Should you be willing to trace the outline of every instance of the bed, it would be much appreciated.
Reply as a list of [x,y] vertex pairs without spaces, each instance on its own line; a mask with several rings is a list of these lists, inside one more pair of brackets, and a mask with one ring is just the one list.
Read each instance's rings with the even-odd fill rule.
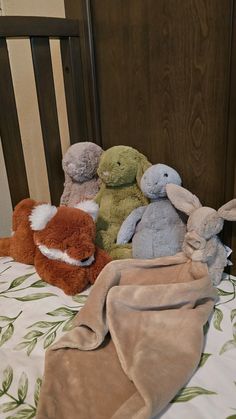
[[[34,418],[36,412],[43,372],[45,350],[57,339],[72,327],[72,319],[84,304],[89,293],[89,289],[84,292],[73,297],[66,296],[61,290],[42,281],[35,272],[35,267],[17,263],[8,258],[0,258],[0,343],[1,361],[0,400],[0,417],[4,419]],[[197,371],[187,385],[159,417],[166,419],[188,418],[195,419],[220,418],[218,419],[235,418],[236,412],[236,343],[235,339],[236,305],[236,278],[226,276],[218,287],[219,299],[210,322],[205,327],[206,341],[200,364]]]
[[[69,127],[71,144],[81,139],[88,139],[86,103],[81,63],[78,21],[66,19],[32,18],[0,18],[0,93],[3,104],[0,114],[1,137],[13,207],[21,199],[29,195],[29,191],[23,153],[6,41],[8,37],[30,37],[43,137],[51,199],[53,203],[58,204],[63,185],[63,174],[61,170],[61,150],[49,46],[49,37],[56,37],[60,39]],[[43,375],[45,350],[72,327],[72,320],[86,301],[90,289],[73,297],[66,296],[62,291],[43,282],[36,273],[34,267],[14,262],[11,258],[0,258],[0,419],[27,419],[35,417]],[[186,386],[159,417],[166,419],[201,419],[214,418],[223,419],[236,418],[236,277],[226,275],[218,288],[219,297],[212,318],[205,328],[205,345],[200,364],[197,371]],[[45,72],[49,74],[46,89],[44,77]],[[11,158],[12,149],[17,157],[13,162]],[[95,88],[94,79],[90,84]],[[2,72],[6,75],[3,81]]]

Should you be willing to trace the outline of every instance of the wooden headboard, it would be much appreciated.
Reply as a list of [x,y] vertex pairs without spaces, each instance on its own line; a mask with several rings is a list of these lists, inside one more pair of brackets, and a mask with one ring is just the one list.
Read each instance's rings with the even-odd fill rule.
[[0,133],[10,192],[13,206],[22,199],[29,196],[29,189],[24,158],[11,70],[7,45],[7,38],[28,38],[30,41],[34,74],[38,101],[40,119],[51,200],[54,204],[58,204],[62,191],[64,178],[61,166],[62,154],[54,82],[49,40],[54,37],[60,40],[60,47],[66,102],[70,139],[70,143],[89,140],[88,135],[83,74],[81,60],[79,21],[71,19],[38,17],[0,17],[0,96],[1,100],[0,123]]

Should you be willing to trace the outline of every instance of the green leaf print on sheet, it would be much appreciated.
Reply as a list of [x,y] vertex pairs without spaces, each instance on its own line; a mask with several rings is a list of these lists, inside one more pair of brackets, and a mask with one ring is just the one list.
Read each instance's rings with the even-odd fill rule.
[[[225,419],[236,419],[236,414],[234,414],[229,416]],[[231,407],[230,409],[234,411],[236,411],[236,408]],[[236,387],[236,381],[233,382]]]
[[231,323],[233,321],[236,316],[236,309],[233,309],[231,312]]
[[234,320],[236,315],[236,309],[233,309],[232,308],[230,317],[232,325],[232,339],[229,339],[231,340],[225,342],[223,346],[221,348],[219,354],[221,355],[227,351],[232,349],[236,349],[236,322],[233,323]]
[[[17,277],[11,281],[10,285],[6,283],[9,286],[2,291],[0,291],[0,298],[10,299],[14,299],[21,302],[26,302],[38,300],[56,295],[52,293],[43,292],[33,293],[29,293],[30,288],[41,288],[48,285],[41,280],[38,280],[32,283],[22,287],[22,284],[36,272],[31,272],[31,273]],[[13,335],[15,330],[14,323],[18,318],[22,312],[21,310],[16,317],[9,317],[0,315],[0,347],[10,340]],[[17,296],[17,293],[22,291],[27,289],[28,293],[22,296]],[[33,351],[33,342],[30,346],[29,351]],[[10,294],[14,292],[14,295]]]
[[[18,382],[17,391],[17,396],[12,394],[10,390],[13,381],[14,375],[12,367],[8,366],[3,372],[3,377],[0,389],[0,413],[6,413],[14,410],[14,413],[7,417],[6,419],[29,419],[35,417],[39,396],[40,389],[42,382],[41,378],[36,379],[34,394],[34,406],[26,401],[28,390],[28,378],[25,372],[22,372]],[[10,400],[1,404],[1,396],[5,396]]]
[[208,334],[207,333],[209,329],[210,325],[208,320],[203,327],[203,330],[204,336]]
[[231,292],[225,291],[219,288],[217,289],[219,297],[231,296],[231,298],[226,300],[227,301],[221,301],[215,305],[217,306],[228,303],[229,302],[235,299],[236,295],[236,280],[230,277],[227,280],[227,282],[231,283],[232,287],[232,291]]
[[221,355],[225,352],[231,349],[235,349],[236,347],[236,340],[230,340],[226,342],[225,343],[222,347],[219,353]]
[[[213,320],[213,324],[215,328],[219,331],[222,331],[221,325],[223,318],[223,314],[222,310],[218,308],[218,306],[223,305],[235,299],[236,295],[236,280],[231,277],[227,278],[227,282],[231,283],[232,287],[232,291],[226,291],[220,288],[218,288],[218,294],[221,298],[220,302],[215,305]],[[236,321],[232,326],[232,339],[229,340],[224,343],[219,352],[220,355],[224,354],[227,351],[236,348]],[[231,312],[230,319],[231,317],[231,322],[232,324],[236,315],[236,309],[232,309]],[[232,297],[229,299],[227,298],[230,296]],[[224,297],[227,297],[225,300]]]
[[39,293],[27,294],[24,296],[18,296],[20,297],[9,295],[9,294],[13,292],[18,292],[23,290],[27,290],[32,287],[35,288],[39,288],[48,285],[41,280],[39,280],[25,287],[19,288],[23,283],[25,281],[31,276],[35,274],[35,272],[33,272],[28,274],[18,277],[13,280],[8,288],[0,292],[0,297],[5,298],[12,298],[16,300],[24,302],[27,301],[32,301],[53,296],[55,296],[55,294],[51,293]]
[[12,336],[14,332],[14,326],[13,324],[21,314],[22,312],[21,310],[16,317],[14,317],[0,316],[0,347],[4,345]]
[[85,302],[87,298],[87,295],[78,295],[73,297],[74,301],[80,302],[77,306],[73,307],[63,306],[56,309],[45,314],[49,316],[57,319],[51,321],[45,320],[41,320],[34,323],[27,328],[29,329],[33,329],[23,336],[24,341],[19,343],[15,348],[15,350],[21,350],[25,349],[28,356],[30,355],[39,341],[43,341],[43,348],[46,349],[54,342],[57,336],[57,331],[63,332],[70,331],[73,327],[73,320],[79,310]]
[[198,368],[202,367],[206,362],[208,359],[212,354],[208,353],[202,353],[201,358],[199,363]]
[[[4,269],[4,270],[0,272],[0,276],[5,272],[11,268],[11,266],[8,266],[8,267]],[[3,283],[5,283],[4,281]],[[2,283],[2,282],[1,281],[1,283]]]
[[172,399],[171,403],[182,402],[186,402],[200,395],[214,395],[218,394],[216,392],[210,391],[201,387],[187,387],[183,389]]
[[[230,350],[235,349],[236,349],[236,323],[235,319],[236,315],[236,308],[232,309],[230,314],[230,318],[232,325],[232,339],[226,341],[219,351],[219,355],[221,355]],[[221,301],[220,303],[216,304],[217,306],[228,303],[230,301],[234,300],[236,296],[236,280],[230,277],[229,277],[228,281],[232,284],[232,290],[231,292],[227,292],[218,288],[218,291],[219,295],[224,297],[227,296],[232,295],[232,297],[231,298],[226,300],[227,301]],[[220,317],[218,312],[216,315],[215,321],[217,322],[216,318],[218,318],[218,323]],[[220,310],[217,308],[215,308],[215,310]],[[219,328],[220,328],[220,325],[218,324]]]
[[221,323],[223,319],[223,314],[221,310],[215,307],[214,312],[213,323],[214,327],[219,331],[222,331],[221,324]]

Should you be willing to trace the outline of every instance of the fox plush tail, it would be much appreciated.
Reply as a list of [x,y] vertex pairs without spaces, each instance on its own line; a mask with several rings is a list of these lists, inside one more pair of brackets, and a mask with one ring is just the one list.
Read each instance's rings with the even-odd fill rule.
[[10,248],[11,238],[9,237],[5,237],[7,238],[0,238],[0,256],[10,256]]

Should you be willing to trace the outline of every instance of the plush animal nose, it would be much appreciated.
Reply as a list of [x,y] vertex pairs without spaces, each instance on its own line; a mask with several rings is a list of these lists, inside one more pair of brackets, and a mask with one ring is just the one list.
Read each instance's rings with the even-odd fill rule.
[[108,171],[104,171],[103,174],[106,178],[109,174],[109,172]]

